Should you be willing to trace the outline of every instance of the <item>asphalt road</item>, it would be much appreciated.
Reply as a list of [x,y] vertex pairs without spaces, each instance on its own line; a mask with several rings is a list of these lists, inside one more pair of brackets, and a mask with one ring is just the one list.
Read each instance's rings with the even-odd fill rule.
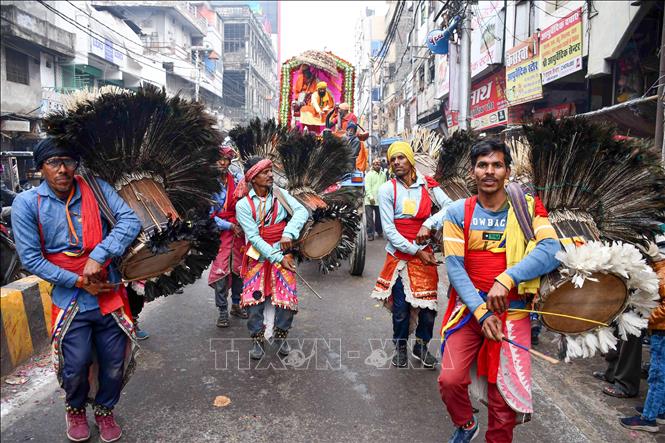
[[[249,342],[244,321],[233,318],[230,329],[217,329],[213,293],[203,279],[185,289],[185,293],[148,304],[142,315],[142,325],[152,336],[142,343],[140,366],[124,392],[115,413],[124,430],[123,442],[217,442],[221,441],[284,442],[393,441],[446,442],[453,430],[438,393],[437,372],[420,368],[416,363],[408,369],[394,369],[381,351],[392,353],[390,315],[368,296],[384,259],[383,240],[368,243],[368,258],[364,278],[350,276],[346,267],[323,277],[312,262],[301,265],[300,272],[325,299],[321,301],[301,285],[300,306],[290,337],[299,341],[293,345],[299,351],[283,362],[273,352],[258,364],[248,359]],[[609,399],[599,392],[600,387],[589,375],[591,370],[602,368],[602,360],[596,359],[554,366],[538,361],[534,363],[534,392],[536,412],[531,423],[517,427],[515,442],[656,441],[653,437],[621,429],[616,418],[628,412],[638,401]],[[3,383],[2,442],[65,442],[63,395],[50,373],[10,392]],[[223,408],[213,406],[216,396],[227,396],[232,402]],[[441,298],[436,328],[440,326],[445,297]],[[481,406],[480,421],[484,432],[486,421],[486,409]],[[99,439],[94,428],[92,441]],[[445,294],[445,280],[440,294]]]

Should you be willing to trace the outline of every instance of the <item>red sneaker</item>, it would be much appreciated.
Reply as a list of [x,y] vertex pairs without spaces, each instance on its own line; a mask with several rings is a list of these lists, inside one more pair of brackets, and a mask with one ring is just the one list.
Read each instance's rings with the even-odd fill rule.
[[67,432],[67,436],[70,441],[77,442],[87,441],[90,437],[90,430],[86,415],[85,409],[72,409],[67,411],[66,416]]
[[119,439],[122,435],[122,431],[120,427],[115,420],[112,412],[109,412],[108,415],[95,415],[96,424],[99,429],[100,435],[101,440],[106,443],[115,441]]

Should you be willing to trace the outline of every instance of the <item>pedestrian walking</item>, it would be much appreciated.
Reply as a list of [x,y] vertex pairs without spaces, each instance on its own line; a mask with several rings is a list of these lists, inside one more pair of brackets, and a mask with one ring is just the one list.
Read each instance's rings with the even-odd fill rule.
[[372,168],[365,176],[365,212],[368,236],[368,241],[373,241],[376,235],[383,238],[383,232],[381,224],[381,218],[378,203],[378,191],[380,186],[387,181],[386,173],[381,168],[381,163],[379,159],[375,159],[372,163]]
[[241,297],[241,305],[247,308],[249,314],[248,327],[253,344],[250,354],[251,359],[261,359],[265,352],[265,323],[274,325],[275,344],[280,355],[285,356],[289,354],[290,348],[286,339],[298,307],[296,279],[296,263],[293,255],[289,252],[308,218],[308,211],[285,190],[273,185],[272,161],[254,156],[245,161],[245,175],[236,192],[238,199],[236,210],[237,219],[247,239],[247,248],[244,255],[241,273],[243,277],[244,286]]
[[[449,302],[443,321],[444,343],[442,347],[441,371],[438,379],[441,397],[454,424],[457,428],[449,441],[455,443],[470,442],[479,432],[479,424],[474,416],[468,390],[471,380],[470,369],[477,365],[477,374],[486,380],[489,417],[486,442],[512,442],[514,427],[533,411],[531,389],[530,354],[524,351],[513,352],[509,343],[502,341],[503,331],[509,330],[516,342],[528,346],[530,341],[530,320],[528,314],[507,312],[507,308],[526,308],[525,295],[519,293],[518,286],[523,282],[528,282],[555,269],[558,265],[555,255],[560,248],[555,231],[548,220],[546,211],[537,197],[524,196],[536,237],[533,251],[526,255],[527,238],[521,230],[514,211],[509,211],[510,205],[504,186],[510,175],[511,157],[505,144],[493,141],[483,141],[473,146],[471,152],[472,172],[478,188],[477,195],[455,202],[447,211],[443,230],[447,272],[451,287]],[[514,265],[507,266],[509,256]]]

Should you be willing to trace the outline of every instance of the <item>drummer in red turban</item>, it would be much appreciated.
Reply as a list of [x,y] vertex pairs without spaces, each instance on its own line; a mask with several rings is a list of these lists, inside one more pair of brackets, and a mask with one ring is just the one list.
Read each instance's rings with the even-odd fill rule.
[[289,354],[290,348],[286,339],[298,306],[294,257],[290,252],[308,218],[308,213],[304,206],[283,189],[273,185],[272,161],[253,156],[245,162],[245,175],[236,192],[238,199],[236,206],[236,217],[246,237],[247,242],[242,267],[244,286],[241,298],[241,305],[249,311],[248,329],[253,340],[253,346],[249,356],[253,359],[261,359],[264,354],[264,338],[268,338],[274,334],[279,355],[285,356]]
[[[125,290],[118,271],[112,262],[113,258],[122,256],[141,230],[141,223],[135,214],[108,183],[98,179],[90,183],[76,173],[79,162],[77,153],[69,147],[57,145],[52,138],[41,140],[34,150],[34,160],[44,179],[41,185],[17,195],[12,207],[12,225],[18,253],[26,270],[53,284],[51,296],[51,319],[52,341],[57,378],[65,392],[67,436],[72,441],[82,441],[91,437],[86,415],[86,406],[89,396],[93,395],[93,411],[103,441],[116,441],[122,432],[114,417],[113,409],[120,398],[121,390],[132,372],[125,369],[132,367],[135,333]],[[112,227],[100,211],[101,200],[116,220]],[[90,377],[94,376],[98,385],[96,394],[91,393]],[[94,353],[98,356],[92,366]]]

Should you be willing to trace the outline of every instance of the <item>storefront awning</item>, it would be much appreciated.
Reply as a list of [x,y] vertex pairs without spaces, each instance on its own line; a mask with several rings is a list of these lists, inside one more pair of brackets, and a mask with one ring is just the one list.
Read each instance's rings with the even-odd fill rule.
[[622,134],[638,137],[642,137],[655,138],[657,99],[657,95],[636,99],[583,114],[577,115],[595,121],[601,121],[614,123]]

